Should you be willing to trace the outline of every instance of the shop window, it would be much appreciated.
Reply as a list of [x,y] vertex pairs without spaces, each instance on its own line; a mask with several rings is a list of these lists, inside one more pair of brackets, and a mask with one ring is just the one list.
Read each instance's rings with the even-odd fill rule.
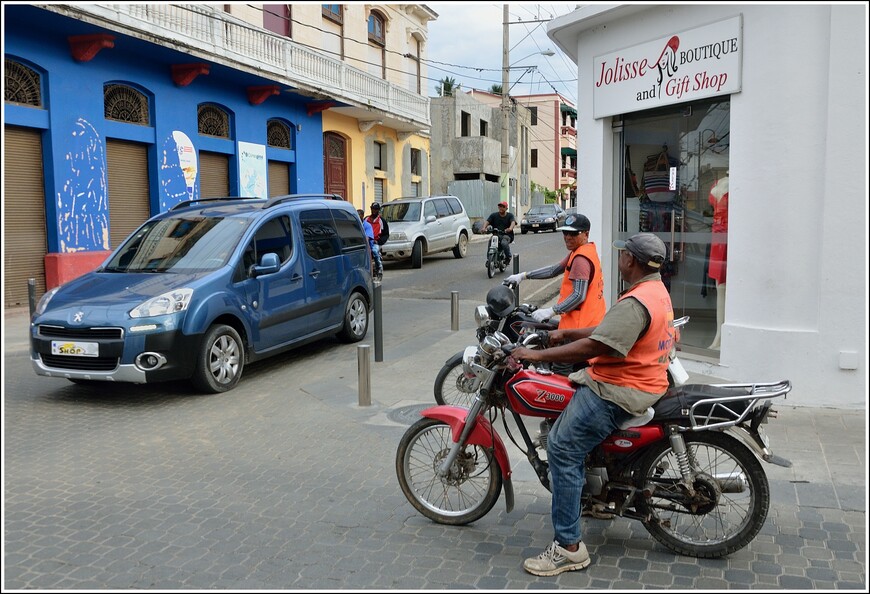
[[104,88],[104,115],[105,119],[142,125],[149,125],[149,106],[147,97],[142,93],[126,85],[118,84],[106,84]]
[[5,58],[4,101],[34,107],[43,107],[42,103],[41,80],[40,74],[34,70],[18,62]]

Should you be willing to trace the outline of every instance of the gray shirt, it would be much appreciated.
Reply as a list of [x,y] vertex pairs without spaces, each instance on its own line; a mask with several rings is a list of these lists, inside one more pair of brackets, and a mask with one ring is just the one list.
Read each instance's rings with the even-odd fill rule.
[[[627,298],[616,302],[609,310],[589,338],[605,344],[613,349],[613,356],[624,358],[650,323],[651,317],[646,308],[636,298]],[[569,375],[569,379],[578,384],[587,386],[601,398],[612,402],[634,415],[640,415],[661,398],[662,393],[656,394],[635,389],[597,381],[590,377],[584,369]],[[656,272],[642,278],[637,283],[652,280],[661,281],[661,275]]]

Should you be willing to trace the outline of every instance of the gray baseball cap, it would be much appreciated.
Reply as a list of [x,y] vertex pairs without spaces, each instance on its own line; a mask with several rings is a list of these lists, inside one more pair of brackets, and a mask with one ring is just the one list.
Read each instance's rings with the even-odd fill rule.
[[627,250],[636,258],[641,262],[652,268],[660,268],[665,259],[667,254],[665,245],[661,239],[653,233],[644,232],[633,235],[625,241],[621,240],[617,240],[613,242],[613,246],[619,250]]

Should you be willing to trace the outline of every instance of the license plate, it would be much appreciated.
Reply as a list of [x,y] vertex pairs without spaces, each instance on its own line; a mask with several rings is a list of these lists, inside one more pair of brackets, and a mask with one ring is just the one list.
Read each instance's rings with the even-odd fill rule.
[[533,229],[534,228],[539,227],[539,224],[537,223],[533,223],[535,224],[532,224]]
[[99,357],[99,343],[87,342],[59,341],[51,341],[51,354],[56,355],[93,357]]

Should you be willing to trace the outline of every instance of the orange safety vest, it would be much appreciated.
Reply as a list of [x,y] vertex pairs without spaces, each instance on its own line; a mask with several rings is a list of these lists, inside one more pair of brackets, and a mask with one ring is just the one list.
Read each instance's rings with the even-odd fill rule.
[[645,281],[628,290],[618,301],[633,296],[644,306],[651,316],[651,321],[646,333],[637,340],[624,359],[608,355],[601,355],[592,360],[587,372],[594,380],[656,394],[665,392],[668,388],[667,371],[670,351],[674,341],[673,310],[670,296],[664,284],[659,281]]
[[572,252],[569,256],[562,282],[558,301],[560,302],[567,298],[573,291],[573,284],[569,277],[571,266],[575,258],[579,256],[585,257],[592,263],[592,274],[589,280],[586,297],[579,307],[574,310],[560,314],[559,329],[572,328],[584,328],[598,325],[606,313],[606,305],[604,295],[604,286],[600,263],[594,243],[588,242]]

